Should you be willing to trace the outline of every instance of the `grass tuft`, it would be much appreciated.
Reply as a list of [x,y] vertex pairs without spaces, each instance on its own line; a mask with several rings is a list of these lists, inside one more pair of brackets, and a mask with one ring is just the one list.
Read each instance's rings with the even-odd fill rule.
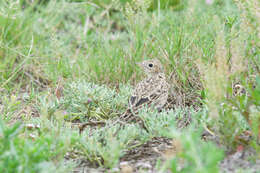
[[[251,0],[246,1],[228,0],[170,1],[166,0],[154,1],[149,0],[141,1],[118,0],[94,1],[72,0],[35,1],[1,0],[0,5],[0,156],[0,172],[46,172],[46,167],[56,172],[70,171],[79,165],[74,160],[86,161],[88,166],[107,171],[119,168],[122,161],[129,159],[135,172],[142,171],[135,164],[138,160],[132,152],[141,153],[144,160],[151,158],[158,158],[157,165],[152,163],[151,169],[161,172],[169,171],[176,172],[219,172],[219,161],[231,153],[239,151],[247,152],[247,149],[254,150],[254,160],[259,159],[260,120],[259,115],[260,72],[259,55],[259,15],[257,11],[258,2]],[[144,77],[142,71],[136,66],[137,62],[154,58],[159,59],[163,65],[171,89],[166,109],[160,113],[144,107],[138,114],[145,122],[148,132],[144,131],[138,124],[128,124],[123,128],[112,124],[114,119],[126,110],[134,85]],[[106,126],[87,127],[80,134],[77,125],[91,121],[106,121]],[[159,147],[165,145],[175,148],[167,153],[165,148],[157,152],[144,148],[154,143]],[[210,134],[213,139],[211,142],[201,140],[202,129]],[[140,151],[143,149],[149,152],[149,158]],[[159,145],[158,138],[165,140]],[[166,140],[174,141],[170,146]]]

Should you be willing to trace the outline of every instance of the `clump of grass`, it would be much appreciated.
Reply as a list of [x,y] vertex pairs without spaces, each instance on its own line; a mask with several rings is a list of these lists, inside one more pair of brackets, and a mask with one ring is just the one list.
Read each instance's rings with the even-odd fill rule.
[[[147,139],[149,137],[142,136],[142,131],[134,126],[127,126],[125,129],[118,131],[118,125],[113,127],[107,128],[95,131],[94,133],[90,132],[93,131],[89,128],[84,131],[81,138],[75,147],[80,153],[82,155],[95,165],[96,162],[99,166],[103,166],[110,168],[117,166],[119,160],[129,148],[131,143],[137,140],[140,142],[144,142],[145,138]],[[118,133],[116,134],[117,130]]]
[[165,112],[157,113],[159,112],[149,110],[145,108],[140,111],[140,116],[144,121],[148,128],[148,133],[137,125],[135,124],[126,124],[123,129],[117,124],[111,127],[110,121],[107,121],[107,125],[104,127],[95,129],[95,130],[91,127],[86,128],[78,141],[74,146],[75,150],[78,154],[83,156],[94,165],[104,166],[108,168],[113,168],[117,166],[119,162],[120,158],[123,158],[127,151],[135,148],[156,137],[173,138],[173,131],[177,131],[177,126],[175,122],[176,118],[177,118],[188,112],[195,116],[196,112],[192,110],[187,109],[187,110],[176,109],[175,111]]
[[[25,129],[24,126],[19,123],[14,124],[13,126],[9,127],[4,124],[2,120],[0,120],[0,152],[1,156],[0,167],[1,172],[42,172],[46,171],[46,166],[48,166],[48,171],[53,170],[60,172],[68,171],[71,165],[63,165],[61,161],[67,146],[62,139],[50,133],[48,134],[45,133],[36,138],[32,135],[28,135],[31,133]],[[57,160],[56,165],[52,162]]]
[[199,131],[195,132],[193,128],[191,128],[179,133],[174,133],[173,148],[166,151],[164,157],[168,159],[159,172],[163,172],[168,169],[172,172],[206,172],[212,172],[219,173],[218,163],[223,159],[224,154],[223,150],[219,149],[213,143],[209,142],[205,142],[200,139],[200,135]]
[[[215,1],[211,4],[206,4],[204,0],[196,1],[170,1],[179,3],[180,11],[174,11],[166,5],[169,1],[108,1],[99,1],[74,3],[76,1],[36,1],[29,3],[5,0],[0,2],[0,39],[0,88],[1,92],[0,109],[1,117],[8,126],[1,125],[0,138],[6,145],[0,146],[1,153],[11,153],[15,161],[10,167],[2,166],[11,159],[8,154],[1,154],[0,168],[11,172],[21,166],[22,170],[33,172],[41,171],[46,163],[55,170],[63,160],[63,156],[67,151],[78,152],[86,159],[101,166],[114,168],[127,151],[155,137],[162,136],[179,140],[183,149],[171,156],[162,171],[169,168],[173,171],[190,171],[188,165],[202,172],[214,172],[222,154],[218,154],[215,146],[200,140],[198,127],[206,126],[220,137],[222,144],[233,150],[242,143],[248,147],[248,141],[238,141],[237,136],[249,129],[253,138],[250,143],[259,152],[259,90],[258,32],[257,2],[252,0],[246,1]],[[136,125],[130,124],[121,129],[116,125],[111,128],[109,119],[122,113],[127,107],[127,101],[131,91],[129,84],[134,84],[143,76],[136,67],[136,62],[148,58],[157,58],[162,62],[171,85],[171,94],[169,100],[169,112],[159,112],[143,109],[139,114],[148,127],[149,133],[145,132]],[[67,120],[84,122],[93,119],[107,121],[108,127],[87,128],[80,136]],[[22,119],[24,123],[40,123],[41,129],[31,132],[37,136],[32,140],[29,132],[20,126],[11,124],[18,119]],[[188,114],[192,119],[192,132],[184,129],[180,132],[176,119],[180,120]],[[243,87],[241,95],[234,96],[234,87],[237,83]],[[37,110],[37,117],[31,116],[35,106]],[[186,165],[178,169],[177,164],[181,164],[183,160]],[[57,81],[62,81],[63,85],[56,86]],[[196,151],[206,152],[204,156]],[[188,109],[191,105],[196,111]],[[45,154],[37,152],[37,148]]]
[[104,119],[112,118],[122,113],[126,108],[128,103],[128,99],[131,93],[131,89],[127,86],[120,85],[118,94],[115,90],[106,87],[93,84],[83,81],[80,82],[74,82],[69,85],[64,90],[64,103],[63,101],[64,108],[72,118],[74,113],[80,115],[84,117],[99,119],[99,120]]
[[49,94],[45,94],[38,98],[39,105],[37,106],[40,112],[47,115],[48,118],[55,118],[62,119],[63,118],[70,121],[74,121],[79,120],[82,122],[89,120],[101,120],[110,119],[123,113],[127,107],[129,97],[131,93],[131,89],[129,86],[121,85],[119,87],[119,91],[118,93],[113,89],[108,88],[104,86],[100,86],[95,84],[84,81],[76,81],[65,85],[63,89],[63,95],[60,99],[55,95],[50,96]]
[[[216,43],[215,62],[211,64],[203,64],[200,59],[198,62],[202,76],[204,86],[206,90],[206,101],[209,111],[210,116],[215,122],[216,118],[219,122],[213,126],[218,129],[217,132],[225,146],[230,149],[234,149],[237,145],[241,145],[241,141],[237,140],[240,135],[247,129],[252,130],[250,119],[251,115],[249,108],[255,104],[250,101],[252,98],[250,95],[241,93],[243,96],[234,96],[234,92],[233,87],[236,82],[238,82],[245,86],[246,92],[251,93],[257,92],[252,86],[251,79],[252,71],[247,70],[252,66],[246,62],[249,60],[244,57],[247,56],[252,56],[249,61],[253,60],[255,57],[251,55],[246,55],[245,45],[248,45],[249,40],[245,38],[243,34],[239,33],[237,37],[231,37],[229,51],[226,45],[225,32],[224,28],[215,17],[217,29],[217,37],[215,43]],[[231,26],[231,35],[235,33],[235,28]],[[248,42],[242,42],[242,40],[246,40]],[[258,100],[256,97],[252,100]],[[254,141],[258,139],[255,137]]]

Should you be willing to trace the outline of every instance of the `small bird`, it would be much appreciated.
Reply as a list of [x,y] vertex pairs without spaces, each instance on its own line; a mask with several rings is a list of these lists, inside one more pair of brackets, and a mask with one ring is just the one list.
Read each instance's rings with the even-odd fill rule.
[[[166,104],[168,96],[169,84],[166,82],[166,78],[164,73],[163,68],[159,60],[155,59],[150,60],[146,60],[141,63],[137,64],[142,68],[145,73],[147,77],[143,80],[137,84],[129,100],[128,109],[113,122],[109,127],[118,123],[121,125],[124,124],[134,122],[140,124],[148,133],[148,130],[145,125],[143,120],[139,116],[135,116],[143,106],[154,107],[160,112],[165,104]],[[79,130],[80,128],[80,134],[86,126],[90,126],[105,125],[105,122],[87,122],[89,123],[84,123],[80,125]]]
[[[122,119],[127,122],[131,122],[133,121],[140,122],[140,118],[136,116],[135,116],[138,112],[140,108],[141,108],[145,105],[149,107],[153,107],[160,111],[166,103],[167,101],[168,95],[169,85],[166,80],[165,74],[164,74],[162,65],[159,60],[155,59],[151,59],[153,60],[146,60],[138,64],[143,70],[145,73],[147,77],[136,85],[136,86],[129,101],[129,105],[127,110],[124,114],[120,116],[121,121]],[[142,124],[144,125],[143,121]]]

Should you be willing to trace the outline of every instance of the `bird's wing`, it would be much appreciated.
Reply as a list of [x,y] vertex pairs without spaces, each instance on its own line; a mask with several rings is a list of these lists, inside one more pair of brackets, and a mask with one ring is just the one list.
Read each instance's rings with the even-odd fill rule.
[[156,82],[152,85],[148,82],[147,81],[141,82],[137,85],[133,94],[129,101],[129,107],[125,113],[120,116],[120,120],[122,121],[129,122],[133,122],[131,121],[137,122],[144,128],[148,131],[143,120],[139,117],[134,115],[137,114],[139,109],[145,104],[148,106],[155,104],[154,107],[160,110],[166,102],[167,101],[168,93],[168,89],[169,87],[167,82],[163,80],[162,81]]
[[142,81],[136,85],[135,89],[129,101],[129,104],[131,108],[133,108],[137,106],[138,105],[144,104],[145,103],[150,100],[147,100],[149,95],[148,93],[149,93],[148,91],[151,86],[150,87],[149,81],[148,83],[145,79],[144,81]]
[[138,87],[138,84],[133,95],[130,99],[130,107],[134,110],[138,110],[141,106],[145,104],[149,106],[151,106],[153,103],[156,108],[159,107],[157,106],[161,107],[164,105],[167,99],[168,95],[168,85],[167,83],[163,81],[159,81],[152,85],[147,83],[141,83]]

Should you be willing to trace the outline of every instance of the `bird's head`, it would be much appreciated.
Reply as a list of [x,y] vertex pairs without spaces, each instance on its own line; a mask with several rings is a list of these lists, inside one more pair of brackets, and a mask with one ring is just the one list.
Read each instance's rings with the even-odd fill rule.
[[144,70],[144,72],[148,75],[155,75],[161,73],[163,73],[163,69],[162,65],[159,60],[155,59],[150,59],[152,60],[146,60],[140,63],[137,64]]

